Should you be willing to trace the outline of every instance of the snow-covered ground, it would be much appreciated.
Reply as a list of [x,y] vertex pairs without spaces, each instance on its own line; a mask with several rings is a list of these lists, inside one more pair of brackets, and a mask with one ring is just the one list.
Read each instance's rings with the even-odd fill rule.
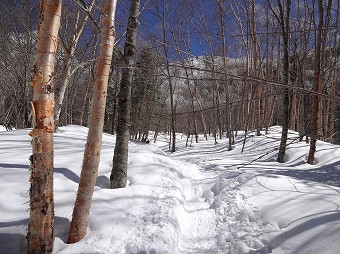
[[7,131],[6,127],[2,125],[0,125],[0,132]]
[[[54,253],[135,253],[144,254],[169,253],[209,253],[238,254],[255,253],[298,254],[302,253],[319,254],[323,253],[332,254],[340,253],[340,147],[317,141],[317,165],[308,165],[305,160],[309,145],[296,141],[297,133],[290,132],[286,161],[283,165],[275,162],[280,135],[280,127],[271,127],[268,134],[257,137],[251,133],[248,137],[243,154],[241,150],[243,137],[239,135],[236,139],[234,150],[227,152],[225,139],[214,145],[213,139],[206,141],[201,136],[198,144],[193,143],[191,147],[185,147],[185,137],[178,136],[178,150],[172,154],[167,152],[168,147],[165,136],[161,136],[156,144],[142,144],[131,142],[128,174],[130,183],[127,188],[113,190],[109,189],[109,178],[115,141],[114,136],[104,134],[99,174],[93,198],[88,234],[82,241],[71,245],[65,244],[78,184],[87,129],[79,126],[60,127],[60,133],[55,134],[55,210],[56,220]],[[31,152],[29,130],[16,130],[0,133],[0,253],[25,253],[25,239],[28,220],[29,156]]]

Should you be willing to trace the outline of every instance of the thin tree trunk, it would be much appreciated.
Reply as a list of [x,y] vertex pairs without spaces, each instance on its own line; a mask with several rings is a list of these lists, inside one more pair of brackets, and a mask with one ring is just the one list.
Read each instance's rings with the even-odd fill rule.
[[[164,111],[166,100],[168,96],[168,94],[166,90],[165,96],[164,96],[161,108],[161,111],[159,115],[158,123],[156,124],[156,128],[154,136],[154,143],[156,143],[159,131],[161,126],[161,122]],[[166,129],[165,127],[164,133],[165,135],[167,134]]]
[[170,121],[171,133],[172,137],[171,138],[171,149],[170,147],[171,152],[175,152],[176,148],[176,132],[175,128],[176,116],[174,98],[174,94],[173,96],[174,91],[174,87],[173,82],[170,76],[169,59],[169,55],[168,50],[166,44],[167,44],[166,39],[166,30],[165,17],[166,5],[164,1],[164,0],[163,1],[163,8],[164,6],[162,21],[162,31],[163,47],[165,55],[166,61],[166,68],[169,85],[170,98],[171,116],[171,123]]
[[88,93],[89,93],[90,83],[93,82],[93,75],[92,73],[94,68],[92,67],[90,67],[88,78],[88,81],[86,82],[85,93],[83,101],[80,108],[79,125],[83,125],[83,121],[84,113],[87,101]]
[[222,51],[223,66],[224,80],[223,79],[224,84],[225,98],[226,118],[228,145],[228,151],[232,151],[232,134],[231,113],[231,105],[229,105],[230,100],[229,95],[228,78],[227,71],[226,50],[225,28],[224,15],[224,9],[220,0],[216,0],[219,8],[220,21],[221,31]]
[[194,128],[195,140],[197,144],[198,142],[198,137],[197,122],[195,109],[194,100],[195,90],[194,93],[191,89],[190,85],[190,81],[187,69],[188,68],[184,67],[185,69],[186,76],[188,88],[190,96],[191,104],[192,113],[193,117],[194,124]]
[[212,127],[212,132],[214,139],[215,146],[217,143],[217,111],[216,107],[217,108],[216,104],[215,95],[216,92],[213,89],[212,94],[212,101],[213,105],[212,114],[211,114],[213,119],[212,120],[211,124],[210,122],[209,134],[210,135],[210,130]]
[[[76,21],[75,23],[75,27],[76,27],[72,37],[72,42],[71,40],[70,45],[67,49],[66,43],[62,42],[62,45],[65,52],[63,53],[66,55],[65,59],[64,68],[63,72],[62,77],[61,87],[60,87],[56,97],[55,112],[55,128],[57,129],[59,125],[59,120],[63,102],[64,101],[65,93],[71,78],[71,69],[72,59],[74,56],[75,51],[81,34],[84,28],[89,16],[87,14],[82,21],[79,26]],[[88,11],[92,11],[91,10],[95,1],[93,0],[92,1],[88,7]],[[79,16],[79,12],[78,10],[78,14]]]
[[207,134],[207,127],[205,118],[203,110],[202,100],[199,90],[198,91],[197,87],[195,83],[196,94],[197,102],[200,108],[200,112],[202,121],[203,129],[204,136],[206,140],[208,139]]
[[53,249],[54,239],[54,208],[53,185],[53,152],[54,110],[54,63],[58,42],[58,31],[60,26],[61,6],[61,0],[42,0],[40,6],[40,19],[38,27],[38,35],[32,84],[34,91],[32,103],[33,120],[34,124],[33,129],[30,134],[32,137],[32,154],[30,158],[31,164],[30,168],[31,174],[30,180],[31,184],[30,189],[30,219],[27,231],[27,253],[51,253]]
[[[88,95],[90,87],[90,84],[94,81],[95,77],[94,73],[95,67],[94,63],[89,66],[89,70],[88,79],[86,83],[85,92],[85,94],[83,99],[83,103],[81,104],[79,118],[79,125],[83,125],[83,121],[85,109],[88,99]],[[92,58],[95,58],[97,51],[99,40],[99,36],[100,35],[96,34],[95,39],[95,44],[93,53]]]
[[[312,23],[309,23],[309,25],[307,28],[308,33],[304,32],[301,34],[302,40],[301,46],[302,48],[302,52],[304,56],[299,65],[298,86],[302,88],[304,88],[306,83],[307,63],[308,60],[306,56],[307,54],[308,42],[309,44],[310,31]],[[308,124],[308,120],[307,103],[309,99],[309,96],[305,94],[301,94],[300,97],[300,108],[298,125],[298,129],[300,137],[300,141],[302,141],[303,137],[306,136],[306,141],[308,144],[308,135],[310,135],[309,127]],[[306,27],[307,25],[305,20],[303,26]]]
[[[320,78],[321,68],[320,63],[321,59],[321,46],[323,22],[323,11],[322,0],[318,0],[319,8],[319,22],[317,30],[317,34],[315,52],[314,74],[314,78],[313,91],[318,92],[320,84]],[[314,156],[316,151],[316,139],[318,123],[319,100],[318,95],[313,95],[312,102],[312,112],[313,110],[312,117],[310,126],[311,130],[309,155],[308,153],[307,163],[313,164],[314,160]]]
[[[219,132],[220,139],[222,138],[221,127],[220,105],[219,94],[219,87],[216,76],[215,68],[215,64],[214,57],[213,53],[211,53],[211,69],[212,67],[211,73],[214,85],[214,89],[212,94],[213,98],[213,107],[214,111],[213,116],[214,119],[213,124],[213,133],[215,141],[215,144],[217,144],[217,136]],[[211,47],[210,47],[211,49],[213,48]]]
[[[324,52],[326,42],[328,25],[330,12],[332,4],[332,0],[328,1],[326,17],[326,26],[324,26],[324,8],[322,0],[318,0],[318,4],[319,22],[317,29],[316,45],[315,52],[314,75],[313,91],[318,93],[322,92],[321,85],[322,87],[324,60]],[[316,138],[318,134],[318,127],[320,126],[319,122],[322,120],[318,118],[321,117],[318,110],[322,110],[320,102],[321,98],[317,95],[313,95],[312,104],[312,110],[311,133],[310,148],[308,156],[307,163],[313,164],[315,156],[316,148]]]
[[[257,69],[261,68],[259,64],[258,66],[259,61],[259,57],[260,53],[258,49],[258,43],[255,19],[255,0],[252,0],[251,4],[252,14],[250,23],[250,27],[251,37],[254,55],[253,58],[253,73],[256,79],[257,78],[259,77],[260,70]],[[259,82],[256,82],[254,87],[255,91],[255,99],[254,103],[253,120],[254,125],[256,128],[256,135],[259,136],[261,135],[260,130],[261,132],[261,103],[260,99],[256,99],[260,97],[260,87],[258,83]]]
[[105,0],[103,12],[102,36],[101,43],[101,47],[97,69],[92,102],[90,124],[84,154],[83,163],[78,190],[75,205],[73,212],[69,235],[68,239],[68,243],[74,243],[80,241],[86,235],[93,193],[97,177],[100,158],[101,146],[107,93],[108,80],[112,58],[114,43],[115,32],[114,27],[114,22],[116,6],[116,0]]
[[149,94],[148,96],[149,100],[147,104],[146,111],[146,122],[144,123],[143,136],[143,142],[148,143],[150,142],[149,137],[149,133],[150,127],[154,113],[155,107],[156,94],[157,90],[156,83],[157,85],[157,76],[156,79],[152,79],[152,83],[153,87],[149,90]]
[[[334,144],[335,124],[335,118],[336,102],[334,98],[330,98],[329,100],[328,98],[328,106],[326,114],[326,118],[325,122],[327,126],[327,141]],[[336,82],[339,78],[338,79],[339,75],[336,69],[336,64],[332,69],[330,76],[331,76],[330,80],[329,93],[332,97],[336,97]],[[334,61],[335,62],[337,62],[339,57],[336,54]],[[337,40],[336,37],[336,33],[334,37],[334,44],[335,46]],[[337,15],[337,20],[338,18],[338,13]],[[333,47],[336,48],[336,46]]]
[[111,188],[122,188],[126,186],[127,182],[128,147],[128,144],[130,136],[130,125],[131,91],[134,70],[135,54],[137,40],[136,38],[137,34],[138,20],[137,20],[139,13],[140,0],[130,0],[130,12],[127,31],[127,36],[124,48],[124,56],[123,60],[124,64],[122,71],[122,76],[118,98],[118,108],[116,138],[116,143],[114,151],[112,171],[110,177],[110,184]]
[[[335,124],[336,118],[335,120],[336,107],[336,103],[335,99],[331,98],[333,99],[329,99],[329,108],[330,108],[328,112],[329,116],[328,115],[329,121],[328,132],[329,138],[329,142],[333,144],[335,143]],[[339,73],[337,70],[337,66],[336,64],[339,60],[339,56],[337,53],[334,58],[333,74],[331,80],[331,84],[329,88],[331,97],[332,96],[336,96],[336,86],[337,82],[339,79]],[[339,22],[340,15],[339,14],[340,5],[339,4],[340,1],[338,0],[337,3],[336,15],[335,24],[338,24]],[[338,38],[337,33],[335,31],[333,41],[334,39],[333,49],[337,49]]]

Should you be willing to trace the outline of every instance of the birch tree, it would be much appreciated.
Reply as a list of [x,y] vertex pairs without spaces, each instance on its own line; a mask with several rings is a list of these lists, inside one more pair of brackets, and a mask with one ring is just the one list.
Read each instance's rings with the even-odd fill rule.
[[42,0],[40,7],[40,12],[38,30],[38,35],[33,73],[32,85],[34,90],[32,103],[33,121],[33,130],[29,133],[32,137],[32,147],[33,153],[30,157],[31,164],[30,168],[31,174],[30,180],[31,184],[30,189],[30,219],[27,232],[27,253],[51,253],[53,249],[54,237],[54,208],[53,185],[53,159],[54,103],[54,95],[53,91],[54,83],[54,63],[58,42],[58,31],[60,26],[61,6],[61,0]]
[[105,109],[107,93],[108,80],[112,58],[115,34],[114,23],[116,4],[117,0],[105,0],[104,5],[102,31],[101,46],[95,81],[91,111],[91,115],[88,135],[84,153],[83,163],[78,190],[75,205],[73,212],[69,235],[68,239],[68,243],[74,243],[84,238],[86,234],[87,229],[92,198],[97,177],[100,158]]

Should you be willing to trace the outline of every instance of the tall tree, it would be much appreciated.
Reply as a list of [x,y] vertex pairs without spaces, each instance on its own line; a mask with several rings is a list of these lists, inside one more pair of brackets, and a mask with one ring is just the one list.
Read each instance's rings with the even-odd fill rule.
[[[251,16],[249,21],[250,35],[251,39],[251,43],[253,50],[253,75],[257,78],[262,78],[262,74],[261,53],[258,37],[257,32],[256,22],[255,15],[255,6],[256,8],[255,0],[251,0]],[[253,117],[252,121],[256,128],[256,135],[259,136],[262,134],[260,132],[262,127],[261,124],[261,98],[260,100],[262,87],[260,86],[259,82],[255,82],[254,89],[254,94],[256,98],[255,99],[253,107],[254,107],[253,112]]]
[[110,184],[111,188],[122,188],[126,186],[127,182],[128,147],[128,144],[130,136],[130,122],[131,100],[131,89],[133,78],[135,59],[135,55],[137,40],[138,17],[139,15],[140,0],[130,0],[130,11],[126,36],[126,41],[124,47],[123,67],[121,77],[120,90],[118,96],[118,101],[116,139],[116,143],[114,151],[112,171],[110,177]]
[[171,121],[170,119],[171,133],[171,152],[175,152],[176,148],[176,108],[174,100],[174,82],[171,78],[170,64],[169,55],[169,48],[167,44],[166,20],[167,7],[167,3],[163,0],[163,11],[157,10],[161,12],[160,13],[159,15],[161,19],[162,25],[162,44],[164,52],[166,69],[166,74],[168,81],[169,86],[170,102],[170,111],[171,111],[170,115]]
[[224,79],[223,77],[225,96],[226,121],[227,126],[226,131],[227,129],[228,146],[228,151],[232,151],[232,138],[231,117],[231,108],[232,108],[230,104],[229,88],[228,84],[227,63],[226,48],[225,27],[225,18],[224,16],[225,10],[223,1],[219,0],[216,0],[218,6],[220,19],[221,38],[222,46],[222,51],[223,67]]
[[68,243],[75,243],[82,239],[86,234],[88,223],[90,209],[99,166],[104,120],[107,92],[108,80],[112,58],[115,34],[114,23],[116,4],[117,0],[105,0],[104,5],[102,31],[101,46],[95,81],[91,111],[90,125],[85,148],[82,168],[78,190],[69,233]]
[[269,0],[268,3],[273,13],[279,22],[283,39],[283,72],[282,74],[283,78],[283,82],[286,86],[283,88],[283,103],[282,132],[278,155],[277,162],[283,163],[288,135],[289,119],[289,91],[288,87],[289,79],[289,46],[290,26],[289,24],[290,20],[290,16],[291,0],[287,0],[284,7],[281,0],[277,0],[279,12],[277,15],[271,5]]
[[[324,20],[325,15],[323,0],[318,0],[318,24],[316,32],[315,51],[314,69],[313,84],[313,91],[316,93],[322,93],[323,71],[324,63],[323,65],[324,57],[324,53],[327,35],[327,28],[330,21],[330,16],[332,5],[332,0],[328,0],[326,12],[326,26]],[[321,99],[318,94],[314,94],[312,100],[312,115],[311,124],[310,147],[307,160],[307,163],[313,164],[316,150],[316,140],[318,132],[318,126],[320,126],[321,116],[319,113],[321,105],[320,101]]]
[[34,90],[32,103],[33,121],[33,130],[29,133],[32,137],[32,147],[33,153],[30,158],[31,164],[30,168],[31,172],[30,201],[30,219],[27,232],[27,249],[28,253],[51,253],[53,249],[54,237],[54,208],[53,185],[53,142],[54,120],[54,95],[53,91],[54,83],[54,63],[58,42],[58,31],[60,26],[61,6],[61,0],[42,0],[40,7],[40,19],[38,27],[38,35],[33,73],[32,85]]

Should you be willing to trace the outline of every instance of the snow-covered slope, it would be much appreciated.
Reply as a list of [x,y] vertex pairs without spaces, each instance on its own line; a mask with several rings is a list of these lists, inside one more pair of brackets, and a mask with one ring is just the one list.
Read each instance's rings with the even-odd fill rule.
[[[88,234],[82,241],[71,245],[66,244],[67,234],[77,189],[87,129],[79,126],[60,127],[60,133],[55,134],[55,196],[56,234],[54,253],[224,253],[240,254],[249,253],[316,253],[339,254],[340,225],[339,200],[340,174],[340,147],[318,141],[317,165],[309,165],[304,161],[309,147],[303,142],[296,142],[297,133],[291,132],[290,139],[293,143],[288,146],[286,163],[280,164],[275,161],[280,135],[280,127],[271,127],[267,135],[256,137],[251,133],[248,137],[244,152],[241,154],[242,136],[237,136],[234,151],[226,151],[226,140],[222,140],[215,146],[213,139],[206,141],[201,137],[200,142],[186,148],[184,139],[179,138],[177,151],[172,154],[167,153],[166,137],[161,136],[156,144],[146,144],[130,143],[129,176],[129,186],[123,189],[113,190],[109,189],[109,178],[115,141],[114,136],[105,134],[103,138],[103,146],[98,178],[93,199]],[[25,238],[28,219],[28,195],[29,181],[28,158],[31,152],[29,130],[15,130],[0,133],[0,209],[0,253],[25,253]]]

